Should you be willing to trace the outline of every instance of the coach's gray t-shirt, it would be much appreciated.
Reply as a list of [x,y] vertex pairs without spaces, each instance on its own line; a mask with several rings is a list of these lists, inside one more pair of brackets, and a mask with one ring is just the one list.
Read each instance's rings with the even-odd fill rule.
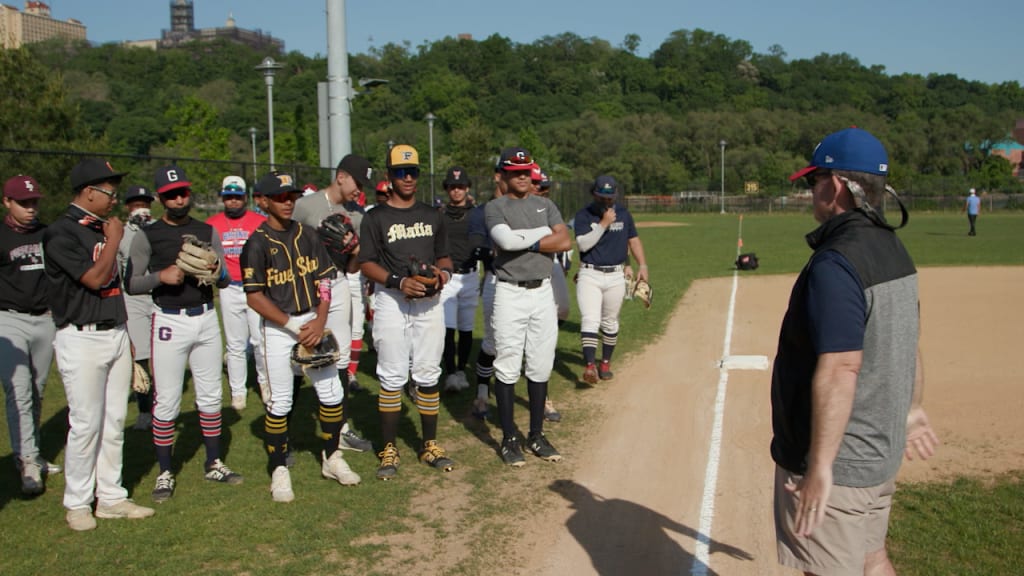
[[315,193],[299,198],[296,202],[292,219],[297,221],[313,229],[318,228],[321,222],[330,215],[334,213],[342,213],[350,218],[355,230],[360,230],[363,214],[357,211],[350,211],[345,209],[343,204],[333,204],[328,200],[325,192],[321,190]]
[[[564,223],[556,205],[549,199],[533,195],[528,195],[520,200],[509,194],[485,203],[485,217],[486,227],[489,232],[496,226],[503,223],[507,224],[512,230],[536,228],[546,226],[553,228],[557,225]],[[551,278],[553,254],[531,252],[527,250],[506,252],[495,246],[496,254],[494,264],[498,280],[529,281]]]

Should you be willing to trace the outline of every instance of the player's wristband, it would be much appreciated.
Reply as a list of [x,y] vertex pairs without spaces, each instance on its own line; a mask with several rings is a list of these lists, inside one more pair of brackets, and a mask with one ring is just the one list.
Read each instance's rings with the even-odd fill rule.
[[385,282],[385,286],[390,289],[401,290],[401,284],[403,279],[404,278],[396,274],[390,274]]
[[283,327],[297,336],[301,329],[304,323],[299,319],[292,316]]
[[454,270],[451,268],[446,267],[441,269],[442,272],[446,272],[448,276],[445,280],[446,283],[451,280],[454,274]]

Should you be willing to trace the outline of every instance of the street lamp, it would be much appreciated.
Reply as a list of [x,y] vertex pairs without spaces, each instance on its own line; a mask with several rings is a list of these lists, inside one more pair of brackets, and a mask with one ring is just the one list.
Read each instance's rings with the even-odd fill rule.
[[257,178],[257,170],[256,139],[257,129],[254,127],[250,127],[248,131],[250,135],[251,139],[252,157],[253,179],[256,180]]
[[434,122],[437,118],[433,113],[428,112],[424,119],[428,122],[429,138],[430,185],[431,195],[431,203],[435,202],[434,179],[434,163],[433,140],[433,130]]
[[273,115],[273,91],[274,77],[277,70],[283,67],[281,64],[276,63],[272,57],[268,56],[262,60],[260,64],[254,67],[257,71],[262,71],[267,89],[268,132],[269,144],[269,157],[272,171],[275,167],[274,132]]
[[723,138],[719,143],[721,151],[721,191],[720,195],[721,199],[721,214],[725,214],[724,189],[724,181],[725,165],[724,158],[725,148],[727,143]]

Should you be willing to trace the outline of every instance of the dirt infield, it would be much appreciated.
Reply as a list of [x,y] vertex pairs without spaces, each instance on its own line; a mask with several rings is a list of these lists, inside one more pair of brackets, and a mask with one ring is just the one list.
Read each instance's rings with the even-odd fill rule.
[[[551,504],[543,518],[530,519],[520,550],[531,550],[519,574],[674,574],[691,573],[757,575],[786,573],[776,566],[770,497],[773,465],[770,456],[769,371],[728,370],[716,488],[705,495],[705,482],[724,344],[732,278],[695,282],[671,318],[664,337],[617,367],[616,379],[591,393],[606,414],[560,479],[549,485]],[[900,474],[900,481],[942,480],[958,475],[986,475],[1024,467],[1024,441],[1019,420],[1024,408],[1020,374],[1024,373],[1024,309],[1015,304],[1024,280],[1024,268],[992,267],[921,270],[922,350],[926,378],[925,407],[943,444],[932,461],[906,463]],[[780,323],[794,276],[740,278],[730,345],[730,355],[763,355],[773,360]],[[707,565],[696,554],[702,513],[712,521]]]

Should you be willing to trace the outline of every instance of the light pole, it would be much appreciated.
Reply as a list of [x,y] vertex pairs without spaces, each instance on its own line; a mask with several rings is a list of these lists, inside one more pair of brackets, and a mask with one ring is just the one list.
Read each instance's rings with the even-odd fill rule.
[[433,130],[434,122],[437,118],[433,113],[428,112],[424,119],[428,122],[429,144],[429,156],[430,178],[431,202],[432,204],[435,200],[434,181],[434,163],[433,140]]
[[248,129],[251,138],[252,158],[253,177],[254,181],[257,179],[257,169],[256,138],[257,130],[255,127],[251,127]]
[[283,66],[275,62],[273,58],[269,56],[262,60],[260,64],[254,67],[257,71],[262,71],[267,89],[268,132],[269,144],[269,158],[272,171],[275,167],[274,131],[273,114],[273,91],[274,77],[277,70],[282,68]]
[[721,214],[725,214],[724,189],[724,179],[725,165],[724,158],[725,148],[727,143],[723,138],[719,143],[721,151],[721,189],[720,193],[721,201]]

